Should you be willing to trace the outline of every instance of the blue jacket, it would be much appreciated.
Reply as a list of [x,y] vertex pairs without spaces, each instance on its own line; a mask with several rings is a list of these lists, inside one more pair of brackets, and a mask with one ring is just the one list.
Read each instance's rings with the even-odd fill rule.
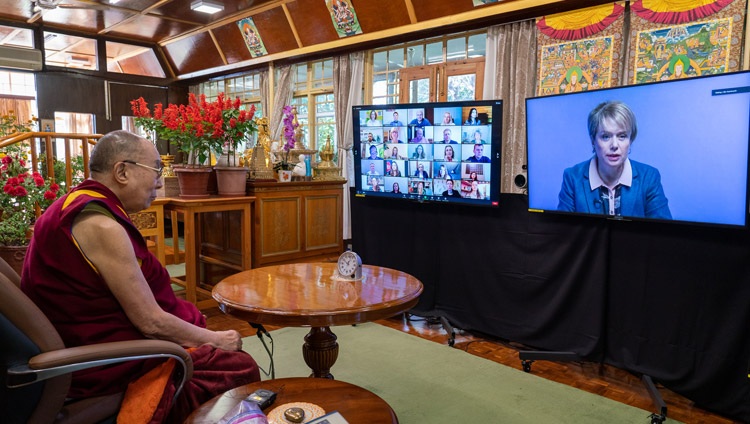
[[[661,183],[659,171],[653,167],[630,159],[633,173],[632,183],[630,187],[622,186],[620,191],[622,216],[669,219],[673,219]],[[602,203],[599,197],[598,189],[591,191],[589,177],[589,159],[570,168],[565,169],[559,199],[558,210],[563,211],[602,214]]]

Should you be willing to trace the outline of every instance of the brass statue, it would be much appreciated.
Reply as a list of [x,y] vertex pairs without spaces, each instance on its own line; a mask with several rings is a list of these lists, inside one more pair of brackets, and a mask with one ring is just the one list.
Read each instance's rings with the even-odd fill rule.
[[328,168],[336,166],[334,165],[332,160],[334,156],[335,152],[331,142],[330,134],[329,136],[327,136],[325,144],[321,148],[319,153],[321,160],[321,164],[318,166]]
[[269,123],[267,117],[263,117],[261,118],[255,118],[255,121],[258,128],[258,135],[256,144],[262,147],[266,153],[267,156],[270,153],[271,141],[269,134]]
[[303,150],[307,148],[302,141],[303,137],[302,130],[297,118],[297,110],[296,106],[292,106],[293,123],[295,130],[294,138],[295,142],[294,149]]

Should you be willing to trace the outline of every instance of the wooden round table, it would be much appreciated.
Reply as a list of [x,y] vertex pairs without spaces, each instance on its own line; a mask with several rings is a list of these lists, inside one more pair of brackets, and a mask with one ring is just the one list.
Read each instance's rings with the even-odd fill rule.
[[313,370],[312,377],[333,378],[330,371],[338,356],[338,344],[330,326],[356,324],[390,317],[406,311],[415,306],[423,289],[422,283],[414,277],[404,272],[383,267],[362,265],[362,279],[357,281],[340,280],[334,277],[335,263],[296,263],[252,269],[229,276],[213,287],[212,295],[222,311],[252,323],[285,326],[311,327],[303,346],[303,354],[306,364]]
[[193,412],[184,423],[197,424],[215,424],[228,412],[251,393],[260,388],[277,392],[277,397],[273,405],[269,406],[264,412],[268,414],[275,408],[284,404],[294,402],[303,402],[312,403],[323,408],[327,413],[337,411],[350,423],[398,423],[398,419],[392,409],[382,398],[363,388],[345,382],[323,379],[297,378],[284,378],[253,383],[233,389],[209,401]]

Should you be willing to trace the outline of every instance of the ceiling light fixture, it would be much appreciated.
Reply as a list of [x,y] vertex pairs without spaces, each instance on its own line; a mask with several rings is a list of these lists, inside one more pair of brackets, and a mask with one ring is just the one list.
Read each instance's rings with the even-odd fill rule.
[[191,9],[195,11],[209,14],[213,14],[221,11],[225,8],[221,2],[210,0],[196,0],[191,3]]

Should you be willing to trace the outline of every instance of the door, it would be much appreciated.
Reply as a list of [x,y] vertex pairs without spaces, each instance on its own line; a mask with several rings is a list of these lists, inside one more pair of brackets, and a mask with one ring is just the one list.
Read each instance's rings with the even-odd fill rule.
[[464,100],[482,100],[482,91],[484,80],[484,58],[475,58],[447,63],[408,68],[400,70],[399,103],[414,103],[455,101]]

